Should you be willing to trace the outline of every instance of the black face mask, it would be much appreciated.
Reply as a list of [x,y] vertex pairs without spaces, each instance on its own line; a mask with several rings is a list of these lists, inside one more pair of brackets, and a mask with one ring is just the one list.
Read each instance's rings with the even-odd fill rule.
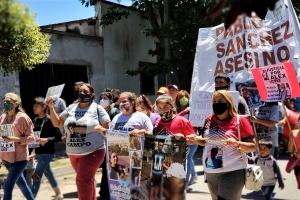
[[79,97],[79,90],[74,90],[74,94],[76,99],[80,98]]
[[216,115],[220,115],[224,113],[228,108],[228,107],[227,103],[213,103],[213,111]]
[[227,84],[226,86],[220,87],[215,87],[215,91],[222,90],[228,90],[229,88],[229,86]]
[[119,98],[118,97],[114,97],[113,99],[113,103],[117,102]]
[[82,91],[79,95],[79,101],[83,103],[91,102],[92,98],[91,98],[90,94],[87,94],[83,92]]

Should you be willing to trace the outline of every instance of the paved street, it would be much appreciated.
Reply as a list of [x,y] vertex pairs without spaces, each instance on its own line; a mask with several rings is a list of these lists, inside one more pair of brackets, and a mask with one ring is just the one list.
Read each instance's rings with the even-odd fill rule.
[[[287,174],[284,169],[289,155],[285,155],[281,156],[278,162],[280,166],[284,179],[285,186],[284,190],[280,190],[277,186],[274,192],[274,200],[300,200],[300,190],[297,190],[297,186],[295,177],[293,173]],[[77,196],[75,182],[75,176],[73,170],[70,166],[65,167],[61,167],[54,170],[58,180],[61,190],[64,194],[65,199],[69,200],[73,200],[77,199]],[[198,149],[194,158],[196,162],[196,169],[199,175],[198,183],[191,186],[191,191],[187,193],[187,200],[197,200],[201,199],[208,200],[210,199],[210,195],[206,185],[203,180],[203,175],[202,171],[201,158],[202,150]],[[37,197],[36,200],[51,200],[54,193],[51,188],[48,182],[44,179]],[[244,189],[242,197],[243,200],[248,200],[255,199],[253,200],[262,199],[258,192],[252,192]],[[13,193],[13,199],[19,200],[23,200],[24,198],[17,187],[16,188]],[[101,172],[98,172],[95,179],[99,182],[101,179]],[[96,189],[99,190],[99,187]]]

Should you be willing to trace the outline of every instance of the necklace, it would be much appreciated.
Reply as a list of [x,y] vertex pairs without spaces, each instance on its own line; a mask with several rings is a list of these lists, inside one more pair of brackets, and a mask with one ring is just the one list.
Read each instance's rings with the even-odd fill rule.
[[15,114],[11,116],[7,114],[7,123],[12,123],[14,121],[16,114]]

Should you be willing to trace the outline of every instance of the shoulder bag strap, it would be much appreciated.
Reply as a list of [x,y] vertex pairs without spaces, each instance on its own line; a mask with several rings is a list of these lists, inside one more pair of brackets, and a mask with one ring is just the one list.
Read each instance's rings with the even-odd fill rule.
[[[240,115],[237,116],[237,121],[238,135],[239,141],[241,141],[240,125]],[[241,156],[243,160],[245,168],[246,166],[247,168],[247,162],[244,154],[240,149]]]

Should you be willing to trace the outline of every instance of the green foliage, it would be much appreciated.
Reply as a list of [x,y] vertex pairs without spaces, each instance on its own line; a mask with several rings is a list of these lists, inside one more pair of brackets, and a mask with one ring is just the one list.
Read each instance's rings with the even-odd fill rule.
[[49,43],[50,36],[42,34],[39,28],[34,19],[34,16],[30,14],[28,8],[20,3],[18,0],[1,0],[0,3],[0,70],[6,75],[15,71],[19,71],[23,68],[28,69],[32,69],[36,65],[44,62],[47,58],[49,54],[50,42]]
[[[140,15],[143,18],[150,21],[152,28],[145,28],[142,32],[146,37],[151,36],[155,36],[159,40],[161,45],[154,49],[149,50],[148,52],[150,56],[156,56],[160,59],[150,67],[140,67],[135,70],[130,70],[126,72],[129,75],[137,75],[140,73],[145,73],[149,75],[165,74],[176,71],[181,85],[181,88],[189,91],[190,86],[197,40],[199,28],[204,27],[209,27],[217,25],[223,22],[226,13],[233,0],[228,0],[219,18],[214,21],[213,24],[209,24],[207,20],[207,16],[211,8],[216,2],[216,0],[169,0],[170,19],[170,23],[166,24],[164,21],[164,16],[163,9],[164,4],[162,0],[133,0],[131,8],[135,9]],[[123,16],[127,18],[129,13],[123,11],[115,6],[108,10],[108,13],[102,16],[101,21],[102,25],[109,25],[122,18]],[[164,59],[165,52],[163,44],[165,38],[169,38],[171,42],[171,59],[169,60]],[[292,0],[296,13],[300,14],[300,0]],[[86,5],[94,5],[98,0],[81,0],[82,3]]]

